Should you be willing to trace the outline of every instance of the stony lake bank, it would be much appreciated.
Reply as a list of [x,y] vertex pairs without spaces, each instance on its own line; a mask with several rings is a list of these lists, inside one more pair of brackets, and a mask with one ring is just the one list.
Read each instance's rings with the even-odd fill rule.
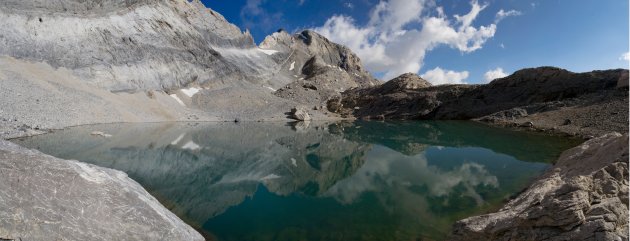
[[5,140],[80,125],[127,122],[228,121],[263,121],[368,119],[373,120],[475,120],[496,126],[582,137],[587,142],[565,152],[551,169],[498,212],[465,219],[455,224],[451,240],[628,240],[628,70],[611,70],[576,73],[551,67],[525,69],[485,85],[432,85],[415,74],[406,74],[383,84],[364,69],[359,58],[346,47],[333,43],[315,32],[305,31],[294,34],[278,31],[257,46],[249,33],[244,32],[198,1],[176,0],[111,0],[99,2],[64,0],[59,5],[43,0],[22,1],[8,0],[0,4],[0,138],[0,239],[19,240],[156,240],[204,240],[202,236],[163,206],[137,183],[122,172],[74,161],[60,159],[18,146]]

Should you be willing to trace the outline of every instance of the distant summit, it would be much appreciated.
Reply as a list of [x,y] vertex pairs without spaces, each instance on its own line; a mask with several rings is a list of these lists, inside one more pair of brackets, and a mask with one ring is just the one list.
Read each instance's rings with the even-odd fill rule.
[[385,83],[380,89],[384,92],[389,93],[397,91],[412,90],[425,88],[433,86],[432,84],[426,80],[422,78],[416,74],[412,73],[407,73],[399,76]]

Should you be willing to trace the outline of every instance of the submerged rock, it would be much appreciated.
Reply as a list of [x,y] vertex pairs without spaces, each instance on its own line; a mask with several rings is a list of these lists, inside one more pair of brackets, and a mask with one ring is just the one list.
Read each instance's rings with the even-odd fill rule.
[[92,134],[90,135],[94,136],[98,136],[106,138],[109,138],[113,136],[111,134],[107,134],[101,131],[95,131],[90,133]]
[[59,159],[0,140],[0,221],[0,239],[37,241],[42,240],[205,240],[202,236],[163,206],[137,183],[129,178],[125,173],[80,162]]
[[590,140],[579,146],[563,153],[554,169],[545,174],[526,191],[503,207],[499,212],[464,219],[455,224],[451,240],[508,240],[512,241],[527,240],[628,240],[628,135],[609,134],[604,136]]

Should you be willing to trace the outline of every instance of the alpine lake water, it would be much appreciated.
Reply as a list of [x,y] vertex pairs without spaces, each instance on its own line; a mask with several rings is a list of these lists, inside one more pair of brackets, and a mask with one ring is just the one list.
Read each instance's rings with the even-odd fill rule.
[[[77,160],[123,171],[142,185],[165,206],[203,234],[209,240],[242,241],[397,240],[444,240],[458,219],[494,211],[525,188],[551,165],[563,151],[579,144],[578,140],[490,127],[475,122],[455,121],[375,122],[359,121],[336,123],[205,123],[115,124],[75,127],[36,137],[14,140],[18,144],[61,158]],[[113,135],[108,138],[90,135],[95,130]]]

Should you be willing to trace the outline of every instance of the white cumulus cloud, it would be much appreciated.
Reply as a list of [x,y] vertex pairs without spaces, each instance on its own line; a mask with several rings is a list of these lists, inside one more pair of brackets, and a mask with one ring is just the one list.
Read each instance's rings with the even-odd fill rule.
[[618,59],[621,60],[630,61],[630,52],[625,52],[627,53],[622,54],[620,58]]
[[487,83],[490,82],[495,79],[502,78],[508,76],[508,74],[504,72],[504,71],[501,67],[497,68],[496,69],[487,71],[484,75],[484,78]]
[[345,45],[354,51],[363,61],[368,70],[378,73],[384,73],[383,78],[387,80],[407,72],[418,73],[423,66],[426,53],[438,46],[445,45],[465,53],[469,53],[481,49],[488,39],[492,38],[496,33],[498,21],[506,17],[518,15],[516,11],[512,10],[508,11],[502,10],[497,13],[495,21],[486,25],[477,26],[473,24],[477,17],[489,5],[480,3],[476,0],[470,2],[471,7],[469,12],[463,15],[454,15],[450,17],[445,14],[443,9],[432,0],[383,0],[370,11],[368,24],[358,25],[352,17],[341,15],[337,15],[328,19],[323,26],[315,28],[316,31],[335,42]]
[[437,67],[428,71],[421,76],[434,85],[449,84],[465,84],[464,80],[469,77],[469,72],[467,71],[458,72],[450,70],[445,70],[439,67]]

